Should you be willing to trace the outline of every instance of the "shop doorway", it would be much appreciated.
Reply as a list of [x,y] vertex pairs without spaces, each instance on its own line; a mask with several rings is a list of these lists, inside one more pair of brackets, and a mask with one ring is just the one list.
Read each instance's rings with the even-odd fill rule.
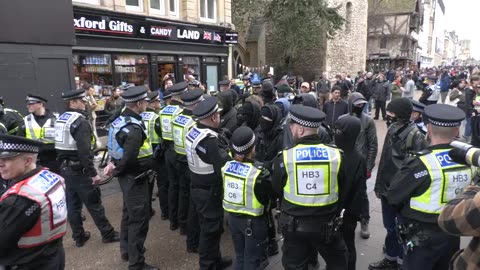
[[214,93],[218,91],[218,84],[219,80],[218,79],[218,65],[207,65],[206,68],[206,75],[207,81],[206,79],[207,87],[207,88],[210,93]]
[[174,78],[174,82],[178,82],[178,78],[176,78],[176,60],[174,56],[157,56],[158,68],[158,76],[159,88],[164,89],[164,79],[173,77]]

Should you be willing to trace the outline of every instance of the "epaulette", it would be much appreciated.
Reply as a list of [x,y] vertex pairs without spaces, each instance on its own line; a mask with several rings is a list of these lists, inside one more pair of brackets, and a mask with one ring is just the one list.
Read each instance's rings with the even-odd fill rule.
[[423,150],[416,152],[412,152],[413,155],[418,156],[422,156],[428,154],[432,152],[430,149],[423,149]]

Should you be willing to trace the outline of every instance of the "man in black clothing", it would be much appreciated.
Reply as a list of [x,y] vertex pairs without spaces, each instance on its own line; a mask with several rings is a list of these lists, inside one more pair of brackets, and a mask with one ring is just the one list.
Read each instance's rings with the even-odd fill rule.
[[388,85],[383,74],[379,74],[375,81],[374,81],[371,92],[372,92],[372,96],[375,101],[375,115],[374,119],[377,120],[379,119],[379,114],[381,110],[383,120],[386,120],[386,113],[385,109],[387,100],[389,95]]
[[29,94],[26,99],[27,108],[30,114],[24,118],[24,123],[19,128],[17,134],[19,136],[42,141],[44,144],[38,156],[38,161],[40,165],[49,168],[52,172],[59,173],[60,169],[60,164],[57,159],[57,154],[54,145],[54,141],[55,131],[54,127],[56,119],[55,115],[50,110],[46,109],[45,105],[49,100],[37,95]]
[[112,90],[113,91],[112,96],[110,96],[106,102],[104,111],[110,116],[114,114],[116,111],[120,110],[124,107],[124,103],[122,98],[120,96],[121,91],[118,87]]
[[113,162],[108,165],[103,172],[107,175],[112,175],[117,177],[122,191],[124,204],[122,213],[120,249],[122,260],[129,261],[129,270],[135,270],[139,269],[152,270],[159,269],[145,263],[144,251],[145,253],[144,243],[147,235],[150,216],[150,209],[148,181],[149,175],[144,173],[152,168],[152,157],[153,151],[149,140],[140,114],[146,110],[147,102],[147,89],[143,86],[133,87],[121,94],[126,103],[126,108],[119,117],[111,124],[108,141],[109,153]]
[[356,270],[356,260],[355,233],[357,223],[362,217],[364,198],[366,192],[367,168],[366,159],[358,150],[355,146],[358,135],[361,129],[361,121],[356,116],[350,115],[345,115],[337,120],[335,124],[335,145],[344,151],[344,162],[345,170],[350,173],[347,174],[346,189],[350,191],[346,197],[345,206],[345,212],[343,218],[343,235],[348,252],[348,270]]
[[4,100],[2,96],[0,96],[0,122],[4,125],[6,129],[8,134],[12,135],[17,133],[18,131],[19,125],[20,127],[23,123],[23,116],[17,111],[13,109],[5,107]]
[[387,233],[385,240],[385,256],[382,260],[369,265],[369,270],[376,270],[397,269],[403,255],[403,251],[397,240],[397,235],[395,221],[397,214],[395,210],[387,203],[387,191],[395,175],[399,170],[407,158],[411,156],[413,152],[421,151],[425,146],[424,138],[423,134],[419,131],[414,123],[409,120],[413,109],[409,98],[398,98],[391,101],[387,108],[387,122],[388,128],[381,156],[374,190],[377,198],[381,199],[383,223]]
[[289,125],[296,145],[285,150],[273,161],[273,170],[272,185],[274,190],[281,199],[282,213],[279,220],[279,225],[285,238],[283,249],[282,264],[286,270],[295,269],[306,269],[311,255],[312,248],[321,254],[327,264],[327,269],[345,269],[347,264],[345,244],[341,235],[334,233],[335,229],[333,222],[342,209],[345,198],[345,173],[342,154],[338,149],[322,144],[317,133],[325,114],[318,109],[300,105],[291,105]]
[[7,135],[0,135],[0,178],[4,179],[5,188],[0,188],[5,192],[0,193],[0,266],[12,267],[16,269],[61,270],[65,269],[65,255],[62,243],[66,230],[67,209],[65,205],[66,198],[63,178],[51,172],[36,165],[36,158],[42,143],[38,141],[30,140],[25,138]]
[[[353,85],[350,81],[350,80],[345,79],[345,77],[341,74],[337,74],[336,76],[336,80],[337,80],[335,84],[336,86],[340,87],[341,92],[340,97],[344,100],[346,101],[350,93],[353,92]],[[332,91],[333,93],[333,88]]]
[[325,119],[327,124],[330,128],[334,126],[335,121],[342,115],[346,114],[349,112],[348,103],[344,100],[341,97],[341,89],[338,85],[334,85],[332,88],[332,98],[328,102],[327,101],[323,107],[323,111],[326,115],[326,119]]
[[217,94],[218,103],[221,119],[220,128],[224,128],[232,134],[238,126],[237,125],[237,111],[234,106],[236,93],[231,89],[227,89]]
[[200,226],[200,240],[198,249],[199,255],[199,265],[201,270],[214,269],[223,269],[232,264],[231,258],[226,258],[222,259],[220,249],[220,241],[223,230],[223,209],[222,205],[223,197],[223,183],[221,170],[225,163],[231,159],[228,153],[228,144],[226,139],[219,128],[220,124],[220,116],[216,98],[212,97],[208,97],[197,105],[193,112],[197,120],[197,124],[193,127],[186,136],[186,149],[188,162],[191,173],[191,195],[193,206],[198,213]]
[[91,127],[86,117],[86,105],[84,100],[85,94],[85,90],[76,90],[63,93],[62,97],[67,103],[67,111],[59,117],[55,124],[56,133],[55,140],[55,148],[58,152],[58,158],[61,163],[60,170],[61,174],[65,179],[66,183],[68,218],[72,232],[72,237],[76,243],[76,247],[82,247],[90,238],[90,232],[84,230],[81,216],[82,206],[84,203],[101,233],[103,243],[119,242],[119,236],[105,216],[105,210],[101,202],[101,196],[99,187],[97,185],[100,180],[93,163],[93,148],[95,141]]

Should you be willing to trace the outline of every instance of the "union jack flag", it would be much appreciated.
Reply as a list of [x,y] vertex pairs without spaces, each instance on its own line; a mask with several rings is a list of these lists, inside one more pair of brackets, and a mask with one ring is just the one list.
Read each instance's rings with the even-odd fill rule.
[[221,37],[218,33],[214,33],[214,41],[221,42]]
[[208,40],[212,40],[212,33],[207,31],[204,31],[203,39]]

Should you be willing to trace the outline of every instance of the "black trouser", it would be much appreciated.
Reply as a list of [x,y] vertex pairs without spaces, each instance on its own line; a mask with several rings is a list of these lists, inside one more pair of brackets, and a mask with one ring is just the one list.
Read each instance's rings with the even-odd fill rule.
[[197,249],[199,246],[200,228],[199,219],[197,211],[194,206],[193,200],[192,199],[190,195],[189,204],[189,208],[187,222],[187,231],[186,244],[188,249]]
[[113,236],[114,232],[114,229],[105,215],[105,210],[102,204],[100,189],[92,184],[92,179],[84,174],[83,171],[74,171],[71,166],[67,166],[63,165],[61,169],[61,175],[65,178],[66,184],[66,195],[68,215],[68,219],[72,232],[72,237],[75,241],[81,239],[84,233],[83,223],[81,215],[83,203],[85,205],[93,220],[100,232],[103,238],[107,239]]
[[31,264],[25,265],[19,265],[10,267],[6,266],[5,270],[13,270],[11,269],[18,270],[65,270],[65,253],[62,243],[54,254],[48,256],[43,256],[40,258],[41,262],[36,261]]
[[367,223],[370,219],[369,208],[369,200],[368,195],[365,189],[364,195],[363,193],[361,212],[361,218],[367,221]]
[[147,235],[150,215],[150,206],[148,194],[148,178],[146,177],[142,179],[134,179],[137,175],[123,175],[118,177],[123,196],[123,203],[120,242],[120,250],[122,254],[127,253],[129,258],[129,269],[143,269],[145,259],[144,256],[144,243]]
[[355,270],[356,268],[356,258],[355,235],[355,231],[357,224],[357,219],[351,216],[345,215],[343,219],[343,223],[342,227],[343,237],[347,250],[348,266],[348,270]]
[[386,101],[375,100],[375,119],[378,119],[380,111],[381,111],[382,115],[382,119],[386,120]]
[[441,231],[438,226],[436,229],[423,231],[431,238],[425,246],[415,246],[412,251],[407,251],[403,258],[403,262],[402,269],[407,270],[415,270],[417,269],[422,270],[426,269],[439,270],[449,270],[449,262],[453,255],[459,250],[460,244],[460,237],[451,235]]
[[221,187],[206,189],[192,186],[192,192],[191,194],[193,205],[198,214],[200,227],[199,251],[199,262],[200,270],[214,270],[221,269],[221,260],[220,243],[221,235],[223,232],[223,217],[222,196]]
[[187,162],[178,162],[179,184],[179,193],[178,214],[178,218],[179,226],[185,229],[187,228],[188,217],[190,200],[190,180],[191,180],[189,167]]
[[289,270],[303,270],[308,269],[308,264],[312,254],[312,248],[321,254],[327,265],[326,270],[343,270],[347,269],[347,259],[346,248],[342,235],[334,235],[329,243],[325,243],[325,236],[323,233],[315,232],[300,232],[298,231],[292,232],[285,230],[284,233],[284,238],[282,262],[284,269]]
[[[258,217],[254,217],[243,215],[229,214],[229,226],[231,233],[236,256],[235,265],[235,270],[242,270],[247,269],[258,270],[263,269],[268,265],[267,250],[268,238],[267,233],[268,221],[265,216]],[[247,228],[250,229],[250,235],[247,234]]]
[[[168,208],[168,190],[169,186],[168,171],[166,167],[165,157],[164,153],[160,153],[159,156],[155,157],[154,162],[154,169],[156,173],[156,179],[154,179],[156,182],[158,191],[159,203],[160,209],[162,214],[168,216],[169,213]],[[154,182],[150,187],[152,194],[153,192]],[[159,146],[155,143],[152,147],[155,149]]]
[[165,155],[165,163],[167,168],[168,174],[168,182],[169,187],[168,192],[168,203],[169,217],[171,225],[176,226],[178,225],[179,201],[179,184],[180,178],[179,163],[177,160],[177,155],[173,148],[173,144],[169,144],[166,150]]

